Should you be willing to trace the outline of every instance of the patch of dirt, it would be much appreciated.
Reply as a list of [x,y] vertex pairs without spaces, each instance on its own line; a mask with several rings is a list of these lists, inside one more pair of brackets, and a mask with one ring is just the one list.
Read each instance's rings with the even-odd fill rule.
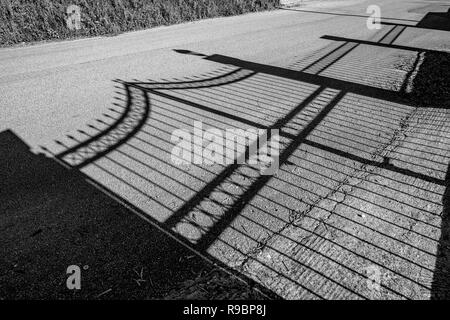
[[420,107],[449,108],[450,106],[450,53],[426,52],[418,72],[412,82],[412,89],[409,95],[413,102]]
[[170,291],[164,298],[166,300],[180,300],[184,299],[195,300],[263,300],[269,298],[251,285],[219,269],[214,269],[214,270],[200,274],[196,279],[187,281]]

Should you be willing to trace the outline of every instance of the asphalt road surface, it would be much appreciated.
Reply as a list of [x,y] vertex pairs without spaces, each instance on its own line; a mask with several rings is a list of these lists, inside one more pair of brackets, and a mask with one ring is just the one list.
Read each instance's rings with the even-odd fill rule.
[[[78,187],[80,178],[95,188],[96,206],[82,211],[89,217],[83,230],[95,236],[77,238],[77,247],[89,248],[91,240],[106,251],[111,237],[88,229],[107,218],[114,202],[132,211],[138,218],[114,218],[114,232],[134,239],[133,244],[115,242],[113,250],[136,250],[142,240],[157,256],[171,255],[171,244],[183,247],[198,259],[223,264],[280,297],[290,299],[423,299],[448,297],[449,286],[448,191],[450,152],[450,111],[431,100],[427,106],[416,106],[404,97],[415,90],[414,78],[434,71],[426,68],[429,55],[450,51],[450,41],[443,22],[450,5],[444,1],[311,1],[300,7],[233,17],[207,20],[106,37],[0,49],[0,131],[12,132],[5,141],[20,140],[33,152],[54,159],[66,172],[55,178],[65,194]],[[218,134],[230,128],[280,130],[279,170],[273,175],[262,175],[260,168],[251,164],[175,164],[171,156],[174,146],[172,135],[176,129],[193,130],[194,121],[201,121],[204,129],[215,128]],[[43,254],[30,249],[26,254],[13,247],[20,241],[11,234],[2,267],[7,269],[24,255]],[[19,186],[2,185],[5,198],[20,202],[20,197],[33,193],[26,180]],[[35,226],[24,210],[14,213],[2,226],[20,233],[21,223]],[[380,30],[366,27],[368,5],[379,4],[383,18]],[[16,167],[14,172],[42,170],[33,183],[54,186],[42,172],[58,172],[49,165]],[[149,224],[163,233],[151,242],[131,225]],[[37,243],[53,220],[51,213],[33,237]],[[70,260],[55,244],[42,252]],[[45,210],[67,198],[58,198],[54,189]],[[78,190],[74,197],[79,201],[94,201]],[[150,271],[172,277],[154,265]],[[71,233],[71,221],[63,227],[64,232]],[[27,283],[16,281],[17,293]],[[115,254],[101,262],[111,264]],[[66,201],[65,210],[75,215]],[[9,172],[9,182],[16,177]]]

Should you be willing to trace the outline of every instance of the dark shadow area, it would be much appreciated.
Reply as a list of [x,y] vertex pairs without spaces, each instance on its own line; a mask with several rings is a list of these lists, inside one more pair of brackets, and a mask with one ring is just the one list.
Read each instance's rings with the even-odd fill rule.
[[[99,190],[88,177],[76,170],[71,170],[44,156],[31,153],[28,146],[11,131],[0,132],[0,152],[3,156],[0,161],[0,239],[1,243],[0,264],[0,298],[7,299],[153,299],[163,298],[173,289],[184,286],[185,282],[197,280],[203,275],[214,271],[217,277],[226,278],[229,283],[227,288],[215,288],[216,292],[207,292],[197,296],[204,299],[232,296],[232,292],[227,294],[225,290],[234,289],[236,298],[258,298],[262,297],[252,289],[252,282],[245,283],[216,268],[205,260],[194,255],[191,251],[156,228],[144,222],[125,206]],[[66,270],[71,264],[81,267],[81,291],[71,291],[66,288]],[[188,298],[180,290],[176,298]]]
[[416,26],[417,27],[427,29],[432,29],[446,31],[450,31],[450,9],[446,12],[430,12],[426,14]]
[[[446,31],[450,31],[450,9],[446,12],[428,12],[416,25],[406,24],[395,23],[391,22],[381,21],[381,24],[386,25],[401,26],[411,28],[415,28],[435,30]],[[443,4],[442,7],[446,7]]]

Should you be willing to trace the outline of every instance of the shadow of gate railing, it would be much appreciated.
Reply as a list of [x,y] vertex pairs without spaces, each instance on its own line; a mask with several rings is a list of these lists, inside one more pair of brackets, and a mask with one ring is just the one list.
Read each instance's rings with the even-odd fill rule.
[[[430,295],[440,237],[442,197],[445,193],[447,167],[450,156],[446,139],[448,110],[444,108],[427,109],[414,106],[403,96],[407,86],[401,85],[397,91],[370,85],[353,77],[359,65],[346,65],[346,57],[368,43],[353,44],[347,38],[345,46],[334,48],[300,70],[271,66],[219,55],[208,56],[184,50],[178,52],[197,56],[222,64],[223,68],[199,78],[173,82],[122,82],[126,92],[134,91],[148,102],[150,112],[138,112],[132,129],[123,137],[100,148],[101,156],[87,156],[72,165],[84,172],[127,204],[135,206],[142,215],[202,255],[212,257],[248,275],[285,298],[420,298]],[[281,151],[279,157],[280,168],[276,176],[261,176],[258,169],[246,163],[177,166],[170,162],[173,131],[182,128],[190,129],[195,120],[202,120],[205,126],[222,129],[243,127],[280,130]],[[80,131],[85,140],[71,136],[76,145],[57,157],[70,164],[67,160],[80,155],[80,145],[96,152],[94,142],[113,131],[90,125],[96,134]],[[117,104],[100,122],[105,127],[114,126],[129,113],[130,97],[126,107]],[[413,51],[417,49],[391,45],[403,30],[393,27],[377,45],[384,49]],[[374,266],[384,275],[380,290],[374,292],[367,284],[366,268]],[[409,81],[420,64],[415,63],[402,74],[401,83]],[[325,76],[340,62],[340,77]],[[437,53],[427,49],[425,54]]]

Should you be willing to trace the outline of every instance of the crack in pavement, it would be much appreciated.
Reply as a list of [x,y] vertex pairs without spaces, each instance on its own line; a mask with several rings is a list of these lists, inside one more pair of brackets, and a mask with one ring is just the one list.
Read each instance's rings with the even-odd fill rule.
[[[376,171],[381,169],[368,164],[363,163],[353,170],[353,172],[347,175],[340,181],[336,187],[331,190],[326,195],[319,198],[311,203],[307,203],[302,199],[299,200],[308,206],[305,210],[297,211],[292,209],[289,215],[289,221],[275,232],[267,236],[260,239],[257,244],[248,250],[245,257],[237,267],[238,270],[247,272],[248,265],[251,260],[257,260],[258,255],[261,255],[284,232],[290,228],[297,228],[303,223],[307,217],[311,218],[316,225],[309,231],[309,235],[303,237],[298,243],[303,243],[319,232],[320,227],[324,226],[328,234],[330,231],[327,226],[328,221],[333,215],[338,205],[345,202],[348,195],[352,193],[355,187],[365,182]],[[412,127],[412,120],[417,112],[418,108],[416,106],[412,111],[399,121],[398,128],[393,130],[391,138],[385,143],[381,143],[372,153],[370,157],[374,159],[378,157],[383,157],[383,163],[389,162],[389,155],[399,147],[407,136],[406,134]],[[313,209],[329,211],[325,217],[317,218],[312,217]],[[332,205],[327,208],[327,202]],[[305,230],[308,228],[301,228]]]

